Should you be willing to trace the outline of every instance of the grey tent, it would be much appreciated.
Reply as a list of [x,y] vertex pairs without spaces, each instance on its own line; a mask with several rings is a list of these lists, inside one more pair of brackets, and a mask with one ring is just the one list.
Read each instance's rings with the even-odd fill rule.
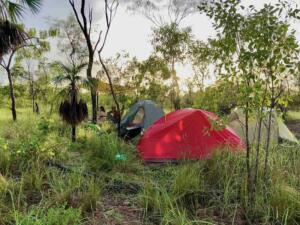
[[[140,133],[140,131],[147,129],[147,128],[163,116],[164,116],[164,111],[152,101],[150,100],[141,100],[134,104],[129,110],[122,120],[120,125],[120,136],[122,137],[126,137],[130,133],[132,133],[134,137],[135,136]],[[134,132],[131,131],[136,131]]]
[[[280,117],[275,113],[277,112],[272,112],[271,122],[270,139],[270,143],[272,147],[278,145],[278,141],[279,139],[296,143],[298,143],[297,139],[288,128],[284,123]],[[230,116],[230,121],[229,126],[245,141],[246,132],[245,127],[245,115],[241,109],[235,109]],[[250,116],[249,121],[249,140],[251,144],[257,144],[257,140],[258,130],[259,119],[254,116]],[[262,122],[261,139],[261,145],[265,144],[266,139],[267,135],[267,123],[268,113],[265,112],[265,117]]]

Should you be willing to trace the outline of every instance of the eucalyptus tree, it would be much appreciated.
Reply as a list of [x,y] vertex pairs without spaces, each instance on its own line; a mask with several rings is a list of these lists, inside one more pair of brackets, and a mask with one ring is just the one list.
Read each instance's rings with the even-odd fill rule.
[[176,63],[182,63],[185,58],[189,41],[191,37],[191,27],[182,28],[180,26],[183,20],[197,11],[197,5],[201,2],[208,2],[205,0],[189,0],[185,1],[177,0],[167,0],[161,1],[151,0],[132,0],[129,4],[129,9],[134,12],[137,12],[141,14],[150,21],[151,21],[153,25],[152,44],[155,52],[163,57],[169,65],[171,73],[172,72],[169,96],[174,109],[180,108],[179,87],[178,83],[179,79],[176,73],[175,67]]
[[[108,1],[110,0],[104,0],[104,4],[105,24],[106,24],[105,33],[102,43],[99,50],[98,51],[98,55],[100,63],[107,78],[112,96],[118,112],[121,115],[121,111],[119,102],[118,101],[117,96],[114,89],[111,73],[107,67],[101,55],[106,43],[108,35],[109,32],[112,24],[112,22],[116,14],[117,10],[119,6],[119,2],[118,0],[114,0]],[[117,122],[118,132],[119,133],[120,133],[120,129],[121,117],[120,115]]]
[[150,21],[155,27],[159,27],[167,25],[174,24],[178,25],[186,18],[197,11],[197,7],[200,2],[204,2],[206,0],[184,0],[186,1],[178,0],[128,0],[128,9],[134,13],[138,13],[142,15]]
[[10,51],[8,56],[4,58],[0,61],[0,65],[5,71],[6,72],[9,84],[10,95],[11,103],[11,109],[13,120],[16,121],[17,119],[16,106],[14,90],[14,80],[12,72],[12,70],[14,63],[14,57],[17,52],[22,49],[27,48],[35,48],[38,44],[39,46],[39,39],[32,37],[28,37],[28,39],[24,43],[13,47]]
[[[39,109],[38,104],[36,100],[37,99],[37,95],[40,89],[36,83],[36,80],[38,80],[38,69],[45,53],[50,51],[50,46],[49,42],[45,41],[46,40],[39,39],[36,46],[32,46],[29,48],[22,48],[16,53],[14,65],[12,69],[12,73],[14,77],[18,76],[22,79],[28,82],[29,86],[29,95],[31,99],[33,112],[39,113]],[[31,29],[29,32],[31,36],[37,36],[37,33],[35,29]]]
[[166,62],[169,66],[171,73],[171,89],[170,93],[171,101],[175,110],[180,108],[179,87],[178,81],[179,79],[176,73],[175,67],[176,63],[183,63],[185,60],[188,52],[188,48],[191,38],[191,28],[187,27],[182,29],[175,22],[170,24],[166,25],[153,29],[153,35],[152,44],[154,48],[155,53],[161,56]]
[[192,81],[197,87],[201,91],[205,90],[204,89],[204,80],[210,78],[210,72],[209,70],[212,63],[212,57],[211,50],[208,44],[208,43],[203,42],[198,40],[192,40],[189,44],[188,51],[188,57],[190,58],[194,74],[193,81]]
[[70,14],[64,19],[51,19],[49,22],[51,26],[51,30],[57,31],[57,35],[56,36],[59,40],[57,44],[57,46],[60,52],[65,55],[65,59],[69,60],[70,56],[75,57],[82,62],[87,60],[88,54],[88,50],[86,47],[85,38],[79,25],[74,15]]
[[157,102],[164,103],[168,98],[168,89],[167,82],[172,74],[167,63],[166,64],[165,60],[155,55],[151,55],[148,59],[140,62],[136,62],[136,71],[133,77],[133,83],[136,88],[137,95],[147,99],[151,99]]
[[[118,0],[104,0],[105,22],[105,27],[103,30],[101,29],[98,30],[97,39],[93,40],[94,31],[93,27],[94,25],[94,21],[93,7],[91,6],[87,7],[87,0],[80,0],[80,9],[77,8],[74,0],[68,0],[71,6],[74,14],[86,41],[86,45],[88,50],[88,58],[87,75],[87,79],[92,80],[93,76],[92,73],[95,60],[95,54],[98,50],[98,54],[99,58],[101,58],[100,55],[105,45],[107,39],[111,24],[112,19],[114,16],[119,5]],[[95,124],[97,121],[97,98],[96,87],[91,86],[92,113],[92,119]]]
[[[243,108],[245,113],[246,152],[246,162],[248,182],[248,192],[252,202],[254,195],[256,178],[258,173],[259,162],[260,138],[261,124],[257,136],[258,140],[256,148],[256,154],[252,154],[252,147],[249,142],[249,118],[251,113],[257,112],[259,117],[262,118],[265,107],[269,107],[268,127],[268,131],[265,149],[265,155],[264,170],[266,183],[268,178],[268,166],[271,120],[271,114],[279,101],[283,101],[282,97],[287,88],[286,83],[298,72],[299,58],[299,48],[295,36],[295,32],[290,28],[289,19],[292,14],[297,12],[293,11],[281,2],[275,5],[269,4],[265,4],[263,8],[258,10],[252,5],[246,8],[237,0],[218,0],[211,4],[203,4],[198,8],[212,19],[217,33],[217,38],[211,41],[211,45],[214,53],[213,59],[215,60],[219,74],[231,81],[236,82],[239,88],[239,105]],[[255,156],[254,163],[252,163],[251,156]]]

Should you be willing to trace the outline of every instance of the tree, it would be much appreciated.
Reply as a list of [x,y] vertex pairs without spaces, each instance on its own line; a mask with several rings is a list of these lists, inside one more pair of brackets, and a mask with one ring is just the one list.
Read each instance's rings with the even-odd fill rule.
[[208,44],[201,41],[195,40],[197,41],[191,40],[189,44],[188,51],[188,56],[191,60],[194,73],[194,77],[193,81],[198,88],[202,91],[204,90],[204,80],[208,78],[210,78],[209,69],[210,64],[211,66],[212,59],[211,55],[211,51]]
[[81,64],[77,65],[74,63],[70,65],[59,64],[60,67],[63,73],[54,78],[55,83],[60,84],[67,83],[67,85],[61,92],[65,99],[60,105],[59,110],[59,114],[65,122],[71,125],[72,129],[72,141],[75,142],[76,140],[76,126],[88,117],[88,110],[87,105],[82,99],[78,100],[79,98],[79,91],[80,87],[79,84],[83,82],[82,78],[79,74],[86,66],[86,64]]
[[[43,40],[39,39],[37,45],[29,48],[23,48],[18,51],[15,58],[15,63],[12,69],[12,73],[14,77],[18,76],[24,80],[28,81],[29,87],[29,94],[31,98],[32,104],[32,109],[35,114],[39,112],[38,102],[37,104],[36,100],[39,89],[36,83],[37,78],[38,74],[37,72],[38,66],[43,57],[43,54],[50,51],[50,46],[48,42]],[[36,33],[35,29],[31,29],[29,32],[31,36],[36,36]]]
[[199,5],[199,0],[184,0],[186,1],[178,0],[165,0],[161,1],[149,0],[130,0],[128,6],[129,10],[133,12],[137,12],[141,14],[146,18],[153,23],[155,27],[160,27],[168,25],[173,24],[179,25],[185,18],[191,14],[196,12],[198,3]]
[[166,82],[171,76],[171,72],[165,60],[154,55],[151,55],[149,58],[141,62],[136,62],[136,72],[133,76],[133,83],[135,87],[138,87],[136,91],[139,97],[142,97],[147,99],[151,99],[154,101],[162,103],[167,99],[168,88]]
[[117,122],[118,131],[118,135],[120,133],[121,113],[120,105],[117,98],[113,85],[112,78],[111,80],[111,75],[101,55],[102,51],[103,50],[106,43],[107,37],[114,17],[118,8],[119,4],[118,0],[112,0],[110,4],[108,1],[109,0],[105,0],[104,10],[105,12],[106,30],[104,38],[101,46],[99,50],[98,51],[99,60],[101,65],[108,80],[109,85],[111,93],[117,109],[120,115]]
[[[251,159],[253,146],[250,146],[249,139],[249,118],[251,114],[257,112],[259,118],[262,118],[265,107],[269,107],[268,128],[268,132],[265,149],[265,163],[264,167],[265,177],[265,181],[267,182],[269,150],[271,122],[271,114],[274,110],[276,105],[283,95],[286,88],[285,84],[289,79],[288,74],[292,75],[297,73],[299,48],[295,36],[295,32],[290,30],[289,21],[291,11],[285,5],[280,3],[275,5],[267,4],[261,9],[257,11],[252,5],[247,9],[241,5],[240,1],[223,1],[219,0],[211,4],[205,4],[199,7],[200,10],[214,20],[214,26],[217,32],[217,39],[211,41],[211,45],[214,51],[214,60],[216,61],[218,70],[221,75],[231,81],[235,82],[239,89],[239,105],[244,109],[245,115],[246,147],[247,151],[246,156],[246,160],[248,187],[248,193],[250,197],[250,202],[253,202],[255,187],[255,183],[258,171],[259,155],[260,145],[256,145],[256,157],[253,164]],[[261,124],[260,126],[257,137],[260,144],[260,136]]]
[[[15,55],[18,50],[29,47],[33,47],[37,44],[36,43],[26,43],[26,42],[13,48],[10,53],[7,59],[2,59],[2,61],[0,61],[0,66],[6,71],[9,83],[10,90],[11,108],[12,116],[14,121],[18,120],[17,119],[16,107],[14,89],[14,83],[12,73],[13,60]],[[25,41],[31,40],[33,41],[37,39],[31,38],[27,38],[29,39]]]
[[0,0],[0,62],[2,61],[3,55],[7,53],[17,46],[23,43],[26,39],[27,35],[22,26],[17,25],[17,20],[21,18],[26,10],[30,11],[34,14],[38,12],[42,4],[42,0],[24,0],[20,1]]
[[156,53],[161,55],[162,58],[168,63],[171,73],[171,90],[170,92],[171,102],[173,105],[174,109],[179,109],[180,107],[179,88],[178,79],[175,68],[175,63],[182,63],[185,59],[188,49],[188,45],[190,41],[191,37],[191,31],[190,27],[182,29],[175,23],[171,23],[173,24],[163,26],[158,28],[154,29],[153,34],[152,44]]
[[[86,0],[80,0],[80,11],[76,8],[74,0],[69,0],[69,2],[75,15],[77,21],[80,27],[85,39],[88,50],[88,55],[87,78],[92,80],[92,73],[94,62],[95,52],[98,51],[99,56],[104,47],[108,34],[111,23],[111,18],[115,15],[118,5],[118,0],[112,0],[111,2],[107,2],[110,0],[104,0],[105,6],[106,29],[103,33],[103,30],[100,30],[96,41],[93,41],[92,37],[93,15],[93,8],[91,7],[86,11]],[[95,87],[91,86],[92,113],[92,119],[95,124],[97,121],[97,96]],[[99,45],[101,47],[98,49]]]
[[180,103],[178,79],[175,69],[175,64],[183,61],[187,48],[187,44],[191,36],[191,30],[189,27],[181,29],[180,25],[183,20],[190,15],[196,12],[197,5],[202,2],[207,2],[204,0],[189,0],[185,1],[177,0],[152,1],[148,0],[132,0],[129,5],[129,9],[134,12],[137,12],[141,14],[150,21],[151,21],[154,26],[152,44],[156,53],[161,54],[162,56],[170,66],[170,71],[172,72],[169,96],[174,109],[180,109]]
[[88,56],[88,50],[86,47],[85,38],[79,25],[74,15],[70,14],[66,19],[51,19],[51,29],[54,30],[58,31],[57,36],[60,40],[57,45],[61,53],[64,54],[67,59],[69,59],[71,55],[76,57],[78,59],[76,60],[85,61]]

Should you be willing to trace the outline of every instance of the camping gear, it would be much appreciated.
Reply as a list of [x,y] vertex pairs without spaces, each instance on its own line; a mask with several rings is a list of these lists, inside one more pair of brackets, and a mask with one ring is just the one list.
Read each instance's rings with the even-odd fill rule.
[[126,139],[131,139],[140,134],[142,132],[141,131],[145,130],[152,124],[163,116],[164,114],[163,110],[159,107],[152,101],[148,100],[141,100],[143,101],[139,101],[132,106],[122,120],[120,126],[120,136]]
[[100,131],[100,127],[96,124],[91,123],[93,122],[88,122],[90,123],[87,123],[85,127],[92,130],[92,131],[96,132]]
[[115,160],[118,161],[125,161],[126,160],[126,156],[123,154],[119,153],[115,155]]
[[[297,137],[295,137],[284,123],[282,119],[277,115],[275,111],[272,114],[271,120],[270,139],[270,146],[273,147],[277,146],[280,140],[288,141],[298,143]],[[242,109],[235,108],[230,116],[230,121],[229,126],[242,138],[244,142],[246,141],[245,117]],[[256,116],[250,115],[248,124],[249,128],[249,140],[250,144],[257,144],[257,139],[259,124],[259,120]],[[261,146],[264,146],[266,144],[269,113],[269,109],[266,108],[263,112],[263,116],[261,134]]]
[[160,119],[151,126],[148,129],[140,140],[137,147],[139,151],[141,158],[146,161],[172,161],[182,159],[201,159],[210,157],[217,148],[227,148],[231,151],[233,151],[244,148],[244,145],[239,137],[229,128],[223,125],[218,121],[218,117],[212,113],[207,111],[196,109],[183,109],[168,114]]

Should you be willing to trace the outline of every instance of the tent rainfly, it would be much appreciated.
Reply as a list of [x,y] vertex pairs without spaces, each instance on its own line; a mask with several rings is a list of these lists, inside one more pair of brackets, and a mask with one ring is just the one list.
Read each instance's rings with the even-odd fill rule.
[[153,101],[149,100],[141,100],[136,103],[132,106],[130,108],[128,112],[124,117],[121,122],[121,127],[120,136],[128,139],[133,138],[133,137],[138,135],[140,132],[145,130],[155,122],[159,119],[164,116],[164,111],[156,104]]
[[[278,141],[280,140],[298,143],[297,139],[284,123],[282,119],[273,111],[271,119],[270,140],[271,147],[278,145]],[[230,116],[230,120],[229,126],[245,141],[246,137],[245,126],[245,117],[243,111],[240,109],[235,109]],[[249,140],[251,144],[257,144],[257,139],[259,123],[259,119],[250,115],[249,122]],[[268,121],[268,116],[269,114],[267,108],[264,113],[265,114],[262,121],[261,138],[261,142],[262,146],[265,144],[267,135]]]
[[235,151],[244,149],[244,145],[240,138],[230,128],[218,123],[218,117],[212,113],[203,110],[195,109],[182,109],[170,113],[160,119],[151,126],[147,130],[139,142],[137,146],[141,158],[145,161],[161,162],[168,161],[176,161],[182,159],[200,159],[209,158],[218,149],[227,149],[231,151]]

